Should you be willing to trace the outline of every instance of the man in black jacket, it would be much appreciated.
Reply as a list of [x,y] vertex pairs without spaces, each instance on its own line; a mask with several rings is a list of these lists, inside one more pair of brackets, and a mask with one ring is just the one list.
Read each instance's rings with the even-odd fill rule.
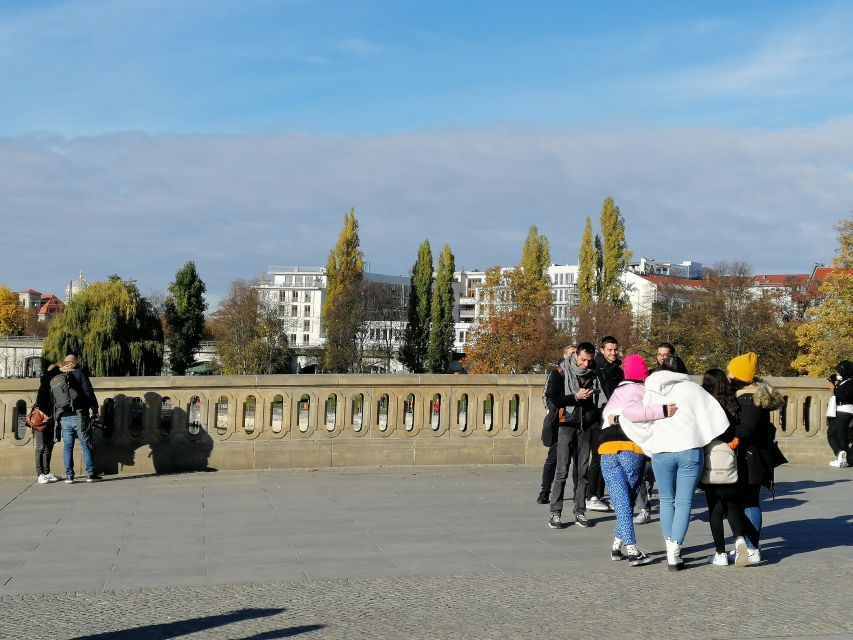
[[[608,335],[601,339],[599,351],[595,354],[594,363],[597,381],[601,391],[598,400],[598,406],[603,407],[609,399],[618,384],[624,380],[624,373],[621,367],[621,361],[618,357],[618,342],[616,338]],[[598,452],[598,447],[601,430],[601,425],[599,421],[593,427],[590,434],[591,444],[591,459],[589,467],[586,508],[593,511],[609,511],[611,507],[602,499],[605,489],[605,485],[600,468],[600,456]]]
[[90,431],[88,427],[90,416],[97,419],[99,409],[97,400],[88,376],[80,367],[76,356],[70,354],[64,358],[60,368],[62,374],[53,378],[50,383],[50,394],[54,405],[53,418],[59,425],[64,443],[64,461],[66,469],[65,484],[74,483],[73,446],[75,437],[80,440],[82,456],[87,475],[87,482],[96,482],[102,478],[95,473],[91,449],[89,445]]
[[548,400],[561,411],[558,425],[556,470],[550,494],[549,527],[562,528],[561,516],[566,482],[570,463],[574,463],[573,473],[574,489],[573,497],[575,522],[582,527],[593,526],[585,517],[585,504],[587,473],[590,451],[590,426],[597,418],[598,413],[595,371],[591,366],[595,353],[595,346],[588,342],[578,344],[576,352],[565,360],[559,372],[550,378],[546,393]]
[[[548,453],[543,468],[541,488],[537,500],[537,504],[548,504],[556,469],[557,457],[557,444],[556,440],[548,447]],[[562,364],[569,356],[575,353],[576,345],[572,344],[564,347],[561,360],[557,364],[556,368],[549,373],[546,383],[545,403],[546,407],[549,411],[555,411],[559,409],[553,405],[547,394],[547,390],[550,383],[558,376],[563,376]],[[563,384],[561,380],[558,384]]]

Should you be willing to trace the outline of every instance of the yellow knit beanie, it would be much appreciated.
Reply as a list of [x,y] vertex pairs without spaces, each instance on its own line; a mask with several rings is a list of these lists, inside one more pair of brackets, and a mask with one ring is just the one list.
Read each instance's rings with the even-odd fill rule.
[[755,377],[757,365],[757,355],[753,352],[749,352],[738,356],[732,359],[727,366],[727,370],[731,377],[746,383],[752,383]]

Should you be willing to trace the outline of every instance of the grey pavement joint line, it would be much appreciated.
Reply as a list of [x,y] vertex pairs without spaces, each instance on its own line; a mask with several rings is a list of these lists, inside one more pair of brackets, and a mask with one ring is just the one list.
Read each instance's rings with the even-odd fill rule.
[[32,481],[25,487],[20,491],[7,502],[2,506],[0,508],[0,512],[10,505],[16,500],[23,494],[29,490],[36,482]]

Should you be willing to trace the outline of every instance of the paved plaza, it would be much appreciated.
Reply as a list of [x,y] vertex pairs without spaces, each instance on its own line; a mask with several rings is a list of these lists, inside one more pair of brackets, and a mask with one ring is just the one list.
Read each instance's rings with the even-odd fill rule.
[[765,501],[764,564],[741,569],[703,564],[713,547],[703,508],[696,508],[686,544],[687,570],[672,574],[661,560],[662,543],[658,521],[637,528],[640,547],[658,553],[658,562],[636,569],[609,559],[613,514],[592,514],[597,527],[548,529],[547,506],[536,504],[540,469],[522,466],[492,466],[199,473],[178,475],[116,477],[97,484],[37,485],[30,479],[0,481],[0,638],[88,638],[107,639],[226,638],[236,640],[286,638],[740,638],[853,637],[853,470],[787,466],[780,469],[776,501]]

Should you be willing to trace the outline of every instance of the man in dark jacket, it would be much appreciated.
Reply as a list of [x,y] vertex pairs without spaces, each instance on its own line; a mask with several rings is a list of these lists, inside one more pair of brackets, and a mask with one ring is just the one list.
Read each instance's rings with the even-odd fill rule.
[[585,517],[585,504],[587,473],[590,451],[590,430],[587,425],[593,424],[600,413],[597,406],[595,386],[595,373],[591,365],[595,352],[595,346],[588,342],[578,343],[576,352],[565,360],[558,373],[550,378],[546,394],[549,401],[561,411],[558,426],[556,471],[550,494],[549,527],[562,528],[561,516],[566,482],[570,463],[574,463],[573,473],[574,489],[573,497],[575,522],[582,527],[593,526]]
[[[618,342],[615,337],[608,335],[601,339],[599,351],[595,354],[594,365],[598,385],[601,390],[598,400],[599,407],[603,407],[607,402],[619,383],[624,380],[624,373],[621,367],[622,362],[618,357]],[[605,489],[605,485],[600,468],[600,456],[598,452],[598,447],[601,430],[600,421],[593,426],[590,434],[591,444],[591,456],[587,489],[587,509],[595,511],[609,511],[611,507],[602,499]]]
[[73,449],[75,436],[80,440],[82,456],[87,475],[87,482],[96,482],[102,478],[95,473],[89,439],[90,435],[89,424],[90,416],[96,420],[98,416],[98,403],[88,375],[80,367],[76,356],[69,355],[64,358],[60,368],[62,374],[53,378],[50,383],[50,394],[54,406],[53,417],[59,426],[64,442],[64,461],[66,469],[65,484],[74,483]]
[[[548,504],[556,469],[557,457],[557,443],[555,439],[548,449],[548,453],[543,468],[541,488],[537,500],[537,504]],[[563,375],[562,364],[569,356],[575,353],[576,345],[572,344],[564,347],[561,359],[553,371],[549,372],[546,384],[545,402],[546,408],[550,411],[557,411],[558,407],[554,406],[548,396],[547,390],[550,385]],[[563,384],[561,377],[559,383]]]

